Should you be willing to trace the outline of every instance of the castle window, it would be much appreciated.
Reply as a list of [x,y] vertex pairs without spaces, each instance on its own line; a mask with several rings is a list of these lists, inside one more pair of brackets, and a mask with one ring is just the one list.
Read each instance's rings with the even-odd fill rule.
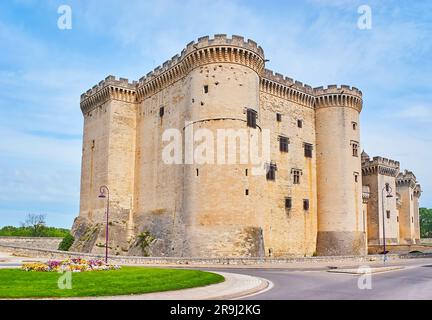
[[399,222],[399,216],[397,216],[397,222]]
[[275,181],[275,178],[277,167],[275,163],[271,163],[267,165],[267,170],[266,179],[270,181]]
[[162,117],[163,117],[164,113],[164,108],[162,105],[159,110],[159,116]]
[[245,191],[245,195],[248,196],[249,194],[249,190],[247,188]]
[[288,138],[283,136],[279,136],[279,140],[280,152],[288,152],[289,139]]
[[301,120],[297,120],[297,124],[298,128],[302,128],[303,126],[303,121]]
[[301,170],[297,169],[292,169],[293,180],[293,184],[300,184],[300,177],[302,174]]
[[412,218],[411,221],[413,224],[414,222],[414,218],[412,217],[410,218]]
[[306,211],[310,210],[309,209],[309,201],[308,199],[304,199],[303,202],[303,209]]
[[355,172],[354,173],[354,179],[357,184],[358,182],[359,173]]
[[351,142],[352,149],[353,155],[353,157],[358,157],[358,142],[352,141]]
[[95,140],[92,140],[92,144],[91,149],[94,150],[95,146]]
[[248,169],[245,169],[245,176],[248,176]]
[[286,197],[285,200],[285,209],[291,209],[292,207],[292,198],[290,197]]
[[209,91],[209,86],[208,85],[204,85],[204,92],[206,95]]
[[276,118],[277,122],[281,122],[282,120],[282,115],[280,113],[276,113]]
[[248,110],[247,108],[247,126],[252,128],[256,128],[256,124],[257,112],[254,110],[249,108]]
[[312,152],[313,148],[312,144],[306,143],[304,143],[304,156],[308,158],[312,158]]
[[196,172],[196,176],[199,176],[199,169],[197,167]]
[[392,211],[388,210],[386,212],[387,219],[390,219],[391,212]]
[[356,122],[352,122],[352,127],[354,131],[357,130],[357,123]]

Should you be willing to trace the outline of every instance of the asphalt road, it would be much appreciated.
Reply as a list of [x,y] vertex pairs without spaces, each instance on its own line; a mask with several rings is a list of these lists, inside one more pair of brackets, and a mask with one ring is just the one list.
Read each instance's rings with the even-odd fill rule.
[[305,300],[309,299],[330,300],[347,300],[402,299],[432,299],[432,259],[424,259],[398,263],[398,265],[404,265],[405,269],[392,271],[381,273],[375,273],[371,275],[371,289],[359,289],[358,283],[360,275],[332,273],[325,270],[314,270],[278,269],[239,269],[235,270],[231,269],[225,271],[252,275],[265,278],[273,282],[273,288],[263,293],[245,298],[245,300]]

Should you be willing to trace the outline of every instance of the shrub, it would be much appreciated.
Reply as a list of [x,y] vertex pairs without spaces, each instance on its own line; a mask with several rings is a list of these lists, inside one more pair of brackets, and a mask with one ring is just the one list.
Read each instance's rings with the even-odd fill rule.
[[67,234],[63,239],[59,245],[58,250],[65,251],[69,251],[70,248],[74,242],[75,239],[74,238],[71,234]]

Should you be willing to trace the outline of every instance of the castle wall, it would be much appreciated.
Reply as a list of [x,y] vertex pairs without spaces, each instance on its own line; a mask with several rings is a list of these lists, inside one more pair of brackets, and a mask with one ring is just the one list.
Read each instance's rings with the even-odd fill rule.
[[[385,228],[386,244],[398,244],[399,240],[399,228],[398,215],[399,215],[396,204],[396,195],[393,191],[392,198],[386,198],[387,193],[385,191],[383,199],[382,191],[385,187],[387,182],[392,190],[396,190],[395,177],[378,174],[363,175],[363,184],[369,186],[371,190],[371,196],[368,205],[368,244],[383,244],[383,220],[385,224]],[[388,218],[387,211],[390,211],[390,218]],[[383,215],[383,209],[384,211],[384,218]]]
[[[315,146],[315,112],[312,108],[301,105],[267,92],[261,91],[261,120],[263,129],[271,129],[271,160],[277,164],[276,181],[267,181],[264,190],[266,207],[265,208],[264,241],[266,245],[266,255],[278,256],[295,255],[303,255],[310,256],[314,254],[316,249],[317,215],[316,180],[316,155],[314,151],[312,158],[305,158],[303,143],[309,143]],[[279,136],[289,137],[289,149],[287,153],[279,151]],[[293,184],[293,169],[301,170],[300,184]],[[290,197],[292,201],[292,209],[285,209],[285,197]],[[303,199],[309,200],[309,210],[303,210]],[[276,121],[276,113],[281,114],[281,122]],[[302,128],[298,128],[298,120],[302,120]]]
[[[184,249],[182,238],[186,237],[184,224],[183,203],[183,164],[166,164],[163,160],[163,147],[174,140],[162,141],[163,133],[168,129],[175,129],[182,133],[187,110],[191,106],[188,97],[188,90],[190,86],[187,79],[182,79],[169,87],[143,100],[139,107],[138,113],[136,167],[137,176],[135,187],[135,203],[134,218],[136,235],[147,231],[159,239],[163,239],[161,254],[168,255],[181,255]],[[163,106],[163,116],[160,115],[160,110]],[[180,146],[182,141],[180,136]]]
[[[136,105],[130,102],[122,101],[118,99],[111,99],[84,115],[84,129],[82,167],[80,215],[74,229],[79,229],[78,233],[88,233],[90,228],[95,228],[92,241],[96,244],[105,242],[105,234],[101,225],[105,225],[106,213],[106,200],[98,198],[100,192],[99,188],[104,185],[110,186],[110,210],[109,214],[111,226],[110,236],[112,245],[112,253],[126,249],[128,237],[132,234],[127,230],[132,221],[134,177],[135,157],[136,117]],[[102,250],[102,245],[92,247],[92,252],[98,252]]]
[[[318,197],[318,228],[317,249],[318,255],[366,254],[366,243],[365,234],[363,229],[361,164],[360,153],[354,157],[352,143],[360,143],[359,120],[359,113],[361,109],[361,101],[349,96],[345,98],[337,95],[337,89],[331,94],[324,93],[316,107],[316,134]],[[353,130],[353,123],[357,124]],[[354,179],[357,174],[357,183]]]
[[401,196],[402,204],[400,212],[400,244],[415,244],[416,235],[415,233],[414,214],[414,210],[413,189],[408,183],[403,185],[398,185],[398,192]]

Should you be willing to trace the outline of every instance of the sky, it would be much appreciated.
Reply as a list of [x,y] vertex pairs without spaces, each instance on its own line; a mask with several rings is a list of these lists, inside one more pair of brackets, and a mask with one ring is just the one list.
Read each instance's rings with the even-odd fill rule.
[[[11,0],[0,3],[0,225],[19,225],[28,213],[46,213],[48,225],[70,228],[79,211],[79,200],[82,128],[83,120],[79,105],[79,95],[110,74],[136,80],[181,51],[187,43],[203,35],[224,34],[237,34],[254,40],[264,48],[268,68],[310,85],[349,84],[362,89],[364,97],[364,108],[361,116],[362,146],[370,156],[382,156],[400,161],[402,170],[406,168],[414,171],[424,190],[420,206],[432,207],[432,173],[429,162],[432,158],[432,17],[432,1],[366,1],[328,0],[282,1],[164,0],[156,1],[134,0],[95,0],[71,1]],[[62,4],[71,7],[72,21],[71,29],[60,29],[57,24],[63,13],[57,11]],[[360,29],[357,22],[364,12],[357,11],[362,4],[371,8],[371,29]]]

